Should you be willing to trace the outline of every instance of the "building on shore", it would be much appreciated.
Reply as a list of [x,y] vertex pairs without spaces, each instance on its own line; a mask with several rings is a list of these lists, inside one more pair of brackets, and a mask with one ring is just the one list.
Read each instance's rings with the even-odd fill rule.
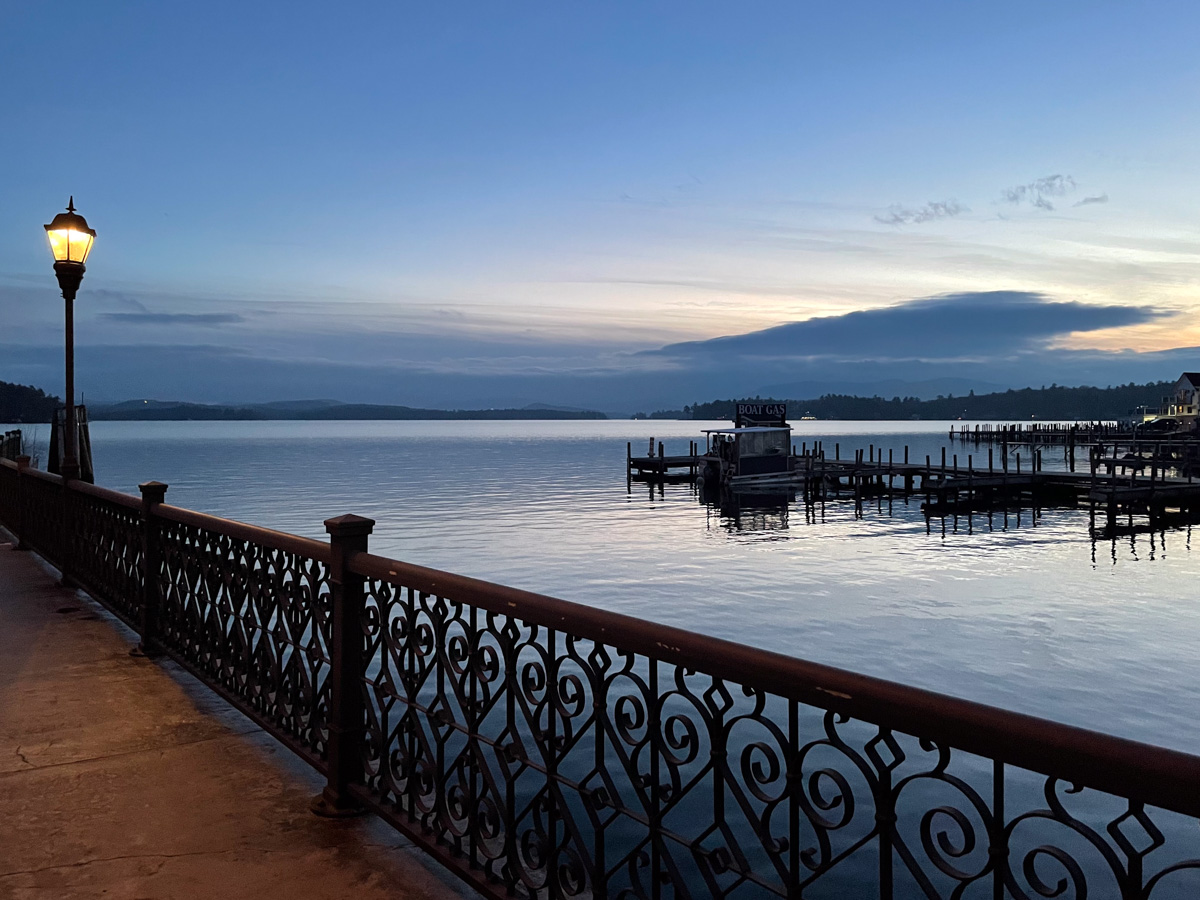
[[1139,407],[1139,415],[1134,419],[1145,423],[1162,419],[1177,419],[1179,431],[1190,431],[1195,429],[1200,408],[1200,372],[1183,372],[1174,386],[1172,394],[1162,398],[1161,404],[1157,407]]

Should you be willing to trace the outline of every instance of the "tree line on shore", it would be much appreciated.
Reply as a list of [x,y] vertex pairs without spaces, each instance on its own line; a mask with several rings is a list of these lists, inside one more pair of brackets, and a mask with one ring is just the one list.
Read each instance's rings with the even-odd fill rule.
[[827,394],[815,399],[799,399],[752,397],[695,403],[678,410],[663,410],[637,417],[709,420],[732,419],[738,402],[787,403],[789,420],[795,421],[806,415],[821,419],[864,420],[945,420],[962,419],[1020,420],[1034,418],[1045,420],[1107,420],[1126,419],[1140,406],[1157,407],[1163,398],[1171,393],[1174,383],[1164,381],[1108,387],[1067,387],[1054,384],[1037,388],[1012,389],[995,393],[939,396],[935,399],[923,400],[916,397],[866,397],[836,394]]
[[[1126,418],[1139,406],[1155,407],[1173,390],[1173,382],[1164,381],[1099,388],[1054,385],[985,394],[949,395],[926,400],[915,397],[865,397],[830,393],[814,399],[765,398],[760,396],[695,403],[678,410],[660,410],[649,414],[638,412],[633,418],[663,418],[709,420],[732,419],[737,402],[787,403],[790,420],[806,417],[849,420],[966,419],[1018,420],[1034,418],[1046,420],[1109,420]],[[287,409],[272,405],[236,407],[185,403],[133,402],[93,409],[91,419],[167,420],[362,419],[574,419],[605,418],[604,414],[595,411],[537,408],[473,410],[438,410],[386,405],[334,404]],[[0,381],[0,423],[49,423],[62,400],[35,387]]]
[[[405,406],[327,402],[323,401],[235,406],[139,400],[113,404],[95,404],[90,408],[89,420],[175,421],[179,420],[212,421],[315,420],[523,420],[546,419],[607,419],[603,413],[587,410],[544,408],[453,410],[413,408]],[[36,388],[0,381],[0,422],[16,424],[49,424],[55,410],[63,405],[62,399]]]
[[35,387],[0,381],[0,422],[14,424],[29,423],[50,424],[55,408],[62,406],[63,401],[59,397],[50,395]]

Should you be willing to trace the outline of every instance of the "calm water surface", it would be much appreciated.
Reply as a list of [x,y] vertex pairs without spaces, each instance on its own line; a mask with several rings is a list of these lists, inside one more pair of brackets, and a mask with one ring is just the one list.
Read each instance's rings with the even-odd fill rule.
[[[956,695],[1200,753],[1197,689],[1200,684],[1200,547],[1193,553],[1189,528],[1092,542],[1087,511],[1047,510],[1034,522],[1032,515],[961,518],[928,531],[917,499],[856,514],[852,503],[829,503],[814,521],[801,503],[732,515],[700,504],[691,485],[669,485],[661,492],[625,482],[626,440],[643,454],[652,435],[679,453],[706,423],[609,421],[590,422],[102,422],[91,425],[97,481],[135,494],[137,482],[154,479],[169,483],[168,502],[324,540],[323,519],[351,512],[377,519],[371,550],[404,560],[518,586]],[[796,427],[796,441],[839,442],[843,456],[867,445],[938,457],[949,423],[803,423]]]

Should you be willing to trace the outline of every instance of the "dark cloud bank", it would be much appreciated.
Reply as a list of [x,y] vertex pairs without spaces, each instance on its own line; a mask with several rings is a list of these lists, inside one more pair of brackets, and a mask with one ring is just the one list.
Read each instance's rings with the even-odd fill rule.
[[[268,358],[251,351],[212,344],[112,346],[79,346],[78,381],[93,399],[118,400],[141,397],[227,403],[326,397],[345,401],[456,408],[521,406],[539,402],[627,413],[639,409],[672,408],[713,398],[772,393],[804,398],[830,392],[931,395],[953,386],[954,392],[1058,383],[1102,385],[1173,378],[1182,369],[1200,369],[1200,349],[1190,348],[1153,353],[1047,350],[1051,342],[1065,334],[1146,323],[1164,315],[1155,309],[1052,301],[1039,293],[1007,292],[949,294],[894,306],[796,322],[756,332],[666,346],[658,350],[590,361],[586,369],[556,368],[531,353],[521,360],[494,358],[487,374],[440,365],[437,371],[414,364],[373,361],[366,353],[319,359],[301,350]],[[0,378],[61,391],[61,347],[0,346]]]
[[857,359],[943,359],[974,358],[1025,351],[1036,348],[1063,334],[1145,323],[1161,315],[1152,309],[1128,306],[1092,306],[1074,302],[1053,302],[1038,293],[1000,291],[944,295],[891,307],[811,319],[748,334],[671,345],[650,353],[666,356],[703,356],[711,360],[753,356],[826,357]]

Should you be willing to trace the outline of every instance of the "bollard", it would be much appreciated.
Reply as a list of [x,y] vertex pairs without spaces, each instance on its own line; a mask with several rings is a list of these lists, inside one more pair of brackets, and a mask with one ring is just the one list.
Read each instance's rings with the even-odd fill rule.
[[349,794],[349,786],[363,782],[362,748],[364,712],[362,690],[363,642],[362,619],[365,602],[365,578],[351,572],[348,563],[355,554],[367,551],[369,537],[375,520],[354,515],[345,515],[324,521],[332,551],[330,571],[331,609],[328,730],[327,783],[321,794],[313,799],[310,809],[319,816],[338,818],[363,814],[363,807]]

